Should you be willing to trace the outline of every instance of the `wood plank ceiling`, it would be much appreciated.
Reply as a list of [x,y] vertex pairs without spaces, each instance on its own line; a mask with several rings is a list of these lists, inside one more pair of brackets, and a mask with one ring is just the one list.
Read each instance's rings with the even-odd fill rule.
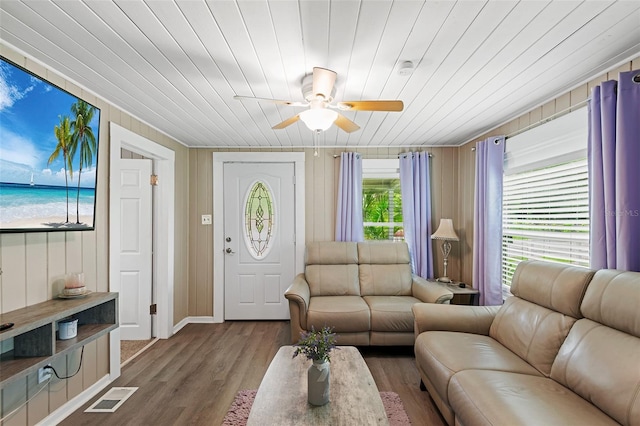
[[[340,147],[442,145],[460,145],[631,58],[640,55],[640,1],[491,1],[255,0],[203,0],[31,1],[1,0],[0,5],[0,40],[9,46],[42,63],[155,128],[192,147],[311,147],[312,134],[301,121],[280,131],[270,127],[300,112],[300,108],[263,102],[233,100],[234,95],[302,101],[301,80],[315,65],[337,71],[336,100],[399,99],[405,103],[404,112],[344,112],[362,128],[350,135],[333,126],[320,135],[319,145]],[[399,63],[412,60],[416,69],[409,77],[397,73]]]

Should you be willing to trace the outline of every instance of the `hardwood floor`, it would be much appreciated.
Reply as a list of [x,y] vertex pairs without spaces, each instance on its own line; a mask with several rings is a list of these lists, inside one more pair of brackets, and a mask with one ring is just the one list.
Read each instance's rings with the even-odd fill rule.
[[[83,411],[105,392],[108,388],[62,422],[63,425],[220,425],[237,392],[244,389],[257,389],[271,360],[280,346],[290,344],[290,329],[287,321],[230,321],[222,324],[189,324],[170,339],[159,341],[124,367],[121,376],[110,386],[134,386],[140,388],[114,413],[84,413]],[[398,393],[413,424],[441,426],[445,424],[427,393],[419,390],[419,378],[411,347],[390,348],[362,347],[360,349],[380,391],[392,391]]]

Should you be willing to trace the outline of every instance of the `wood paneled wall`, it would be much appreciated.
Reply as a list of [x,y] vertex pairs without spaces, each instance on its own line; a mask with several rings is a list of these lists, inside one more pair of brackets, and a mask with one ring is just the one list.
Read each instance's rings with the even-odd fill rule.
[[[189,161],[190,167],[190,199],[189,262],[189,316],[213,316],[213,227],[200,224],[201,214],[213,214],[213,183],[212,178],[213,156],[217,152],[229,152],[229,150],[203,149],[190,149]],[[305,235],[306,241],[333,241],[335,229],[335,210],[339,176],[339,155],[346,149],[320,149],[316,157],[312,149],[294,151],[305,151]],[[435,230],[441,217],[454,218],[454,223],[461,238],[461,244],[454,244],[450,257],[449,276],[458,279],[461,262],[460,249],[464,243],[464,234],[455,219],[458,209],[458,148],[454,147],[426,149],[433,155],[431,162],[432,174],[433,225]],[[367,148],[355,150],[362,154],[364,158],[397,158],[398,154],[410,150],[398,148]],[[443,263],[439,246],[432,242],[436,255],[433,262],[437,273],[441,273]],[[252,149],[251,152],[261,151],[270,152],[288,150],[260,150]]]
[[[0,312],[7,312],[51,299],[57,295],[63,285],[61,279],[67,273],[83,271],[85,275],[86,286],[93,291],[109,291],[109,220],[108,216],[109,160],[109,122],[113,122],[175,151],[176,171],[175,181],[177,210],[175,214],[176,246],[174,317],[176,323],[187,315],[186,303],[187,287],[187,213],[184,207],[188,205],[187,148],[115,107],[76,86],[59,75],[28,59],[0,43],[0,53],[5,57],[58,86],[100,108],[101,114],[98,161],[96,230],[92,232],[26,233],[0,234]],[[35,424],[92,385],[109,373],[109,337],[105,336],[85,346],[81,369],[77,375],[67,380],[53,379],[46,388],[25,406],[5,421],[2,425],[18,425]],[[39,388],[36,375],[32,374],[25,379],[14,382],[0,393],[1,418],[33,396]],[[52,363],[60,376],[71,374],[76,370],[80,362],[80,351],[63,357],[59,357]]]
[[[108,165],[109,154],[108,123],[112,121],[132,131],[171,149],[176,152],[175,201],[175,229],[174,324],[190,316],[213,316],[213,227],[200,225],[200,215],[213,213],[212,152],[230,150],[190,149],[78,87],[54,73],[0,44],[0,52],[6,57],[59,86],[101,108],[97,202],[97,224],[95,232],[0,234],[0,311],[6,312],[52,298],[57,292],[58,280],[67,272],[84,271],[88,288],[94,291],[108,291]],[[472,283],[473,207],[475,155],[470,149],[475,141],[460,147],[424,148],[432,154],[432,224],[435,230],[441,218],[452,218],[461,242],[453,244],[449,264],[449,277]],[[306,157],[306,241],[334,240],[335,208],[339,171],[339,160],[335,157],[344,149],[320,149],[316,158],[311,150],[304,150]],[[4,423],[8,425],[34,424],[94,383],[109,372],[109,340],[105,337],[86,346],[80,373],[72,379],[52,382],[28,404]],[[617,72],[640,68],[640,59],[636,59],[537,108],[482,136],[478,140],[497,134],[509,135],[544,121],[559,112],[584,103],[592,87],[604,80],[617,78]],[[37,386],[34,375],[11,385],[0,394],[0,406],[4,415],[32,395]],[[368,148],[358,150],[366,158],[392,158],[407,150],[399,148]],[[54,367],[62,374],[76,370],[80,354],[72,354],[54,361]],[[436,276],[442,272],[442,256],[438,246],[433,242]]]
[[461,280],[472,284],[473,242],[473,212],[474,204],[473,195],[475,179],[475,154],[472,149],[477,141],[483,140],[491,136],[502,135],[509,137],[527,130],[573,110],[585,107],[594,86],[608,80],[617,80],[619,73],[634,70],[640,70],[640,56],[615,68],[575,88],[483,135],[471,142],[459,147],[459,159],[458,168],[460,172],[458,223],[464,224],[464,230],[466,237],[461,258]]

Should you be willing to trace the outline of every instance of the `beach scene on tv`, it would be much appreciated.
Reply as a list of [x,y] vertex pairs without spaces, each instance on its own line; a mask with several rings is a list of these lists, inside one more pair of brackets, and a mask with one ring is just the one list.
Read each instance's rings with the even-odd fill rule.
[[0,231],[9,232],[16,231],[81,230],[94,228],[99,121],[100,110],[84,101],[53,85],[0,58]]

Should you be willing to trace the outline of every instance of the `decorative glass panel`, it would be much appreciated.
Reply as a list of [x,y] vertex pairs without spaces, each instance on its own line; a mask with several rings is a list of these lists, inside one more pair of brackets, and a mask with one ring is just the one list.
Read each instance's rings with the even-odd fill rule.
[[275,222],[275,207],[273,202],[274,198],[270,189],[265,182],[257,181],[250,188],[246,196],[245,209],[245,240],[249,253],[256,259],[262,259],[267,255],[273,243]]

